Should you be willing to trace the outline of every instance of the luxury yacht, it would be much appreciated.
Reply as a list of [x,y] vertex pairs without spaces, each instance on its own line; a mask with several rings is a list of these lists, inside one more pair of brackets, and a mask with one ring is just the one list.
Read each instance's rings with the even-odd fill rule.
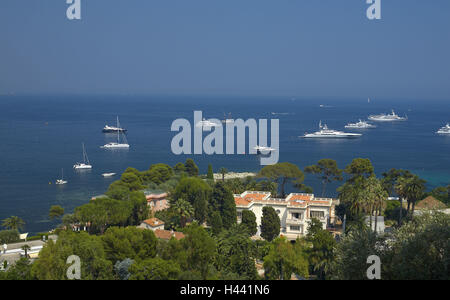
[[105,133],[109,133],[122,132],[126,132],[127,130],[123,128],[119,127],[119,119],[117,115],[117,125],[116,127],[114,126],[105,125],[105,126],[102,131]]
[[320,130],[316,132],[307,134],[306,132],[303,138],[356,138],[362,136],[362,134],[356,133],[348,133],[340,131],[329,129],[326,124],[322,124],[320,121],[319,126]]
[[76,163],[73,167],[75,169],[92,169],[92,166],[89,161],[86,150],[85,149],[84,143],[82,143],[83,153],[83,161],[81,164],[80,162]]
[[196,126],[199,127],[213,127],[220,126],[220,124],[210,121],[211,120],[206,120],[204,117],[203,120],[197,123]]
[[403,121],[407,120],[407,117],[401,117],[399,116],[392,110],[391,114],[387,114],[371,115],[368,118],[369,120],[382,122],[399,121]]
[[450,134],[450,123],[447,123],[444,127],[440,128],[437,132],[439,134]]
[[349,123],[344,127],[346,128],[361,129],[376,128],[376,126],[365,121],[359,120],[359,122],[355,123]]

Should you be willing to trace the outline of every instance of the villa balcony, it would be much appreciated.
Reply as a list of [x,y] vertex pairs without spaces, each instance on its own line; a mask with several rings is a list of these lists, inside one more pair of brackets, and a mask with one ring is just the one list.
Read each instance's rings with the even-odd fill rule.
[[302,219],[293,218],[290,218],[286,219],[286,224],[300,225],[304,224],[304,220]]

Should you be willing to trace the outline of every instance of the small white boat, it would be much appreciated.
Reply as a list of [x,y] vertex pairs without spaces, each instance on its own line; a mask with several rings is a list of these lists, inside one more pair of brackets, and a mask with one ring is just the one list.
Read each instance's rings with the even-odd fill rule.
[[443,127],[441,128],[435,133],[440,134],[450,134],[450,123],[448,123]]
[[257,151],[258,154],[264,153],[263,154],[269,153],[273,151],[277,151],[275,150],[277,149],[265,146],[261,146],[257,145],[256,146],[252,148]]
[[68,181],[65,181],[63,178],[63,169],[61,170],[62,172],[61,179],[56,180],[55,184],[59,185],[63,185],[68,183]]
[[116,175],[116,173],[103,173],[102,176],[105,177],[111,177]]
[[81,163],[79,162],[74,165],[73,168],[78,170],[85,169],[92,169],[92,165],[90,164],[89,159],[87,155],[87,153],[85,149],[84,143],[82,143],[83,153],[83,162]]

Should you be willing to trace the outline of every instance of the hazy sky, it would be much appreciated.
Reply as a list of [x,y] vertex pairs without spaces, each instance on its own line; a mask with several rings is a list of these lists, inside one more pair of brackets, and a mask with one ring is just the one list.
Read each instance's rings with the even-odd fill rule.
[[108,93],[240,95],[285,95],[299,97],[365,98],[369,97],[400,98],[437,98],[450,100],[450,0],[382,0],[382,21],[368,21],[365,11],[368,6],[365,0],[82,0],[82,21],[69,21],[66,17],[66,0],[0,0],[0,93]]

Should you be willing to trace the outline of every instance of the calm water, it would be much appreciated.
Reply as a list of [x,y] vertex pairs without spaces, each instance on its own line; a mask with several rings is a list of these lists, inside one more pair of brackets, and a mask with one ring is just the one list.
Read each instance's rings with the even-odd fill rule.
[[[144,171],[153,163],[165,162],[171,165],[185,160],[187,156],[176,156],[171,153],[170,142],[175,133],[170,132],[170,126],[173,120],[180,117],[192,120],[194,110],[202,110],[206,118],[223,118],[224,113],[232,112],[233,118],[280,118],[280,161],[290,161],[302,168],[322,158],[334,158],[342,168],[356,157],[371,158],[378,174],[391,168],[406,168],[425,178],[431,187],[450,183],[450,137],[439,136],[433,133],[450,120],[450,101],[403,101],[373,100],[370,104],[364,99],[359,101],[331,100],[254,99],[250,98],[140,97],[135,96],[111,97],[104,96],[12,97],[0,96],[0,220],[15,214],[26,221],[26,231],[35,232],[47,230],[55,225],[47,219],[49,206],[57,204],[63,206],[69,213],[75,207],[88,202],[91,197],[103,193],[115,178],[105,179],[100,175],[105,172],[122,173],[129,165]],[[365,130],[362,138],[351,140],[305,140],[297,137],[305,132],[317,129],[319,120],[326,122],[330,128],[341,129],[349,121],[356,122],[359,118],[364,119],[371,113],[389,112],[392,107],[400,115],[408,114],[408,122],[377,124],[379,128]],[[250,155],[237,155],[231,156],[193,156],[202,173],[206,173],[207,163],[212,163],[216,172],[222,166],[234,171],[257,171],[260,167],[258,158]],[[106,123],[113,125],[117,114],[120,118],[121,124],[128,129],[127,137],[131,146],[130,150],[110,151],[98,148],[104,144],[115,139],[115,135],[103,134],[101,130]],[[72,168],[73,164],[82,159],[82,141],[86,146],[87,152],[94,169],[86,172],[75,172]],[[60,178],[61,168],[64,168],[64,178],[70,182],[63,187],[48,183]],[[312,177],[306,181],[320,192],[319,186]],[[335,187],[330,187],[328,194],[333,196]],[[331,106],[320,109],[319,104]]]

